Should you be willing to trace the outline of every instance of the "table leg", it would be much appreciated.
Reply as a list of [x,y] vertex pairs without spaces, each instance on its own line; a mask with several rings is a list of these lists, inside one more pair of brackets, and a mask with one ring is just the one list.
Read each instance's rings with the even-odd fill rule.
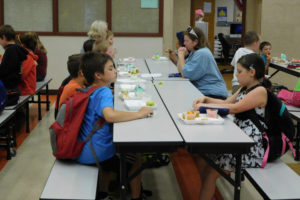
[[38,119],[41,120],[42,119],[41,112],[41,94],[39,91],[38,96]]
[[126,200],[126,168],[125,157],[124,153],[121,153],[120,156],[120,181],[121,189],[120,196],[120,200]]
[[49,91],[48,84],[46,86],[46,110],[49,111],[50,107],[49,95]]
[[25,112],[26,118],[26,132],[29,133],[30,132],[29,121],[29,103],[27,100],[26,105],[26,110],[25,108],[26,112],[25,110],[26,114]]
[[242,162],[241,161],[241,156],[243,155],[239,154],[237,155],[236,156],[236,165],[235,178],[234,195],[234,200],[239,200],[240,198],[241,182],[241,172],[242,174],[241,166]]

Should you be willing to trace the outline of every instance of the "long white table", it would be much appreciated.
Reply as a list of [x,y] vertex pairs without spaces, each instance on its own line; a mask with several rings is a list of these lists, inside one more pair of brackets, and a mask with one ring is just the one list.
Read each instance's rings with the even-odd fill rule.
[[177,80],[182,80],[187,81],[188,79],[180,77],[169,77],[169,74],[174,73],[178,73],[178,69],[176,65],[169,60],[167,61],[159,61],[151,59],[145,59],[150,72],[155,74],[156,73],[160,73],[163,75],[159,77],[155,77],[154,80],[170,81]]
[[272,62],[270,63],[270,67],[274,68],[275,69],[277,70],[269,76],[272,77],[280,71],[282,71],[291,75],[298,77],[300,77],[300,71],[295,69],[288,68],[288,66],[283,64],[280,64]]
[[223,125],[186,125],[180,120],[177,114],[192,109],[192,101],[199,97],[203,96],[200,91],[195,88],[189,81],[184,82],[182,81],[166,81],[163,85],[157,86],[157,89],[177,127],[183,138],[186,145],[191,153],[231,153],[235,155],[236,159],[236,164],[235,179],[233,180],[215,166],[213,162],[208,160],[211,165],[223,175],[235,188],[234,199],[240,199],[241,174],[241,158],[242,154],[249,152],[250,148],[255,142],[250,138],[228,118],[225,118],[225,121]]
[[[117,152],[121,154],[121,199],[125,199],[125,186],[126,180],[125,173],[124,153],[130,153],[153,152],[169,152],[176,151],[177,148],[185,143],[192,153],[231,153],[235,154],[237,159],[235,180],[225,177],[229,182],[233,184],[235,188],[235,199],[239,199],[240,194],[241,172],[241,154],[249,152],[250,148],[254,143],[247,135],[228,118],[225,118],[225,125],[197,125],[193,126],[184,124],[178,118],[177,113],[183,112],[192,109],[192,104],[193,100],[202,95],[200,91],[195,88],[189,81],[181,81],[186,79],[179,78],[177,79],[165,77],[170,73],[164,69],[156,72],[160,65],[151,59],[146,59],[150,73],[159,73],[163,72],[164,79],[153,78],[156,81],[146,81],[146,93],[151,95],[157,106],[153,117],[126,122],[118,123],[114,123],[114,134],[113,139]],[[118,81],[115,85],[114,104],[116,110],[128,111],[124,104],[119,96],[120,90]],[[139,66],[136,64],[142,71],[144,68],[141,61],[137,60]],[[175,70],[171,73],[177,72],[177,68],[173,66]],[[160,84],[158,83],[162,80],[168,80]]]
[[[125,188],[126,182],[131,178],[127,178],[126,174],[125,153],[159,152],[172,152],[176,151],[179,146],[183,145],[183,140],[181,136],[169,115],[167,111],[156,90],[151,81],[147,81],[146,86],[146,92],[152,96],[152,99],[155,103],[157,107],[154,111],[154,116],[133,121],[114,123],[113,127],[114,132],[113,139],[117,151],[121,156],[121,164],[120,168],[121,180],[121,199],[126,199],[126,192]],[[118,84],[119,83],[115,84],[114,106],[116,110],[128,111],[123,102],[119,96],[120,89]]]

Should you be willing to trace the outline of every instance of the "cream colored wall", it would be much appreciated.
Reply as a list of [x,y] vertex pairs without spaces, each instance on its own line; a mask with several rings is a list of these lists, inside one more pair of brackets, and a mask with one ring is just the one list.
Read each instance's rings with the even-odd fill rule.
[[[299,10],[300,6],[300,0],[263,0],[262,3],[261,33],[262,40],[266,40],[272,43],[272,56],[280,56],[281,53],[285,53],[287,55],[287,59],[296,58],[300,58],[299,48],[300,46],[299,34],[300,32],[300,21],[299,23],[300,14]],[[284,73],[280,73],[272,78],[274,82],[280,83],[286,85],[292,90],[295,86],[298,78],[294,76],[288,75]]]
[[[164,50],[167,48],[173,49],[173,43],[174,38],[173,33],[173,23],[174,19],[173,15],[174,11],[174,0],[164,0],[164,18],[163,22],[164,26],[163,35],[163,48]],[[168,55],[164,52],[162,53],[166,56]]]
[[262,7],[261,9],[262,1],[263,0],[248,0],[247,2],[246,19],[246,26],[245,31],[256,31],[259,35],[261,32],[261,13]]
[[[190,17],[191,1],[189,0],[164,0],[164,30],[163,45],[163,49],[169,48],[171,49],[175,49],[176,36],[176,32],[183,31],[190,25]],[[167,56],[166,52],[164,55]]]

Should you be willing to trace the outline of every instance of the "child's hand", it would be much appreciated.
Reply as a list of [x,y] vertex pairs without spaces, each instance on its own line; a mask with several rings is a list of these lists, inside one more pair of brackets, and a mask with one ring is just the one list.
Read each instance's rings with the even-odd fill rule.
[[271,55],[269,53],[266,57],[268,65],[271,61]]
[[170,54],[171,53],[173,52],[171,49],[167,48],[166,47],[165,52]]
[[140,115],[141,113],[141,118],[147,117],[153,115],[153,110],[150,108],[146,107],[142,107],[138,112]]
[[194,110],[199,110],[200,105],[199,107],[198,104],[200,104],[204,103],[205,97],[201,97],[199,98],[195,100],[194,99],[193,106]]

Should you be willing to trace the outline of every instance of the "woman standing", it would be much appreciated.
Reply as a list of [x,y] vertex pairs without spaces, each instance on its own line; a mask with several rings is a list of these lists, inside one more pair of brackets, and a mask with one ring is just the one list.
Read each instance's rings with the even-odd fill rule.
[[[208,43],[202,31],[196,27],[195,28],[189,27],[184,34],[184,43],[185,47],[180,47],[178,50],[178,69],[182,76],[188,78],[192,82],[195,87],[203,93],[203,95],[215,98],[222,99],[226,99],[228,94],[226,86],[224,81],[213,56],[211,52],[208,47]],[[185,55],[188,55],[187,59],[185,60]]]

